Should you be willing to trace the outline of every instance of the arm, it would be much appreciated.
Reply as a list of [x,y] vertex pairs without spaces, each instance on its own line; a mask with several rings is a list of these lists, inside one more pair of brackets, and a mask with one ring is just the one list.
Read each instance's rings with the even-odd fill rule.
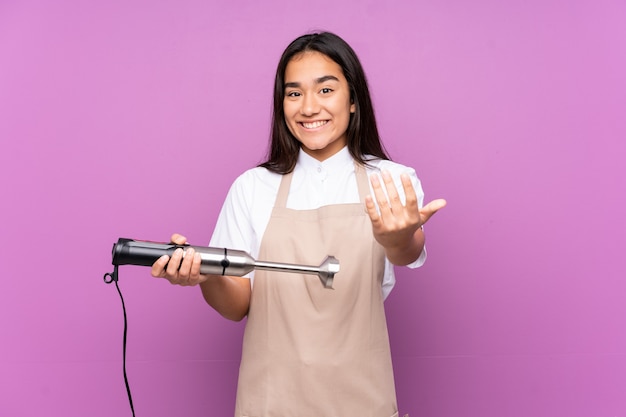
[[[183,250],[177,249],[171,257],[164,255],[153,264],[151,273],[154,277],[165,278],[172,284],[185,286],[200,285],[203,296],[206,302],[225,318],[236,321],[242,320],[246,315],[248,311],[251,291],[250,280],[246,278],[216,275],[206,275],[200,274],[201,257],[190,248],[183,259]],[[171,239],[172,243],[181,244],[186,244],[186,237],[174,233]]]
[[[406,199],[403,205],[390,173],[383,169],[382,174],[383,184],[375,174],[369,178],[375,195],[366,197],[366,208],[371,221],[374,235],[376,239],[384,248],[388,259],[395,265],[406,265],[416,260],[423,250],[425,239],[422,227],[431,217],[435,213],[446,205],[446,201],[442,199],[434,200],[420,209],[415,191],[407,174],[400,175]],[[378,205],[378,211],[374,202],[374,197]],[[387,195],[383,190],[384,185]]]
[[235,321],[240,321],[247,315],[249,307],[251,291],[251,279],[231,276],[219,276],[211,275],[207,280],[200,284],[201,290],[205,301],[225,318]]

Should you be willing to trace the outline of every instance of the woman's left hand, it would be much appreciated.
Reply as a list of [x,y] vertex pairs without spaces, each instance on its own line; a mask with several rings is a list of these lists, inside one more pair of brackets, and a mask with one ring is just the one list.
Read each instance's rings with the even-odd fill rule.
[[[366,196],[366,208],[371,221],[375,238],[385,249],[388,254],[392,251],[402,252],[416,245],[415,239],[417,234],[421,234],[421,226],[427,222],[433,214],[446,205],[446,201],[442,199],[435,200],[419,209],[417,197],[410,178],[408,174],[401,174],[401,180],[405,196],[405,205],[401,200],[391,175],[388,171],[383,170],[381,176],[383,181],[382,185],[378,175],[372,175],[370,179],[375,196]],[[417,241],[418,250],[415,255],[416,259],[423,247],[423,236],[420,245]],[[374,197],[378,206],[377,210]]]

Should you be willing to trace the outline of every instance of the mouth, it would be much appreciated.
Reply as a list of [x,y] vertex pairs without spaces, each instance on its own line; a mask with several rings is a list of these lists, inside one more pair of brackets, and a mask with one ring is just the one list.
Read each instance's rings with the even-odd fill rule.
[[328,122],[328,120],[321,120],[323,121],[304,122],[300,122],[300,125],[307,129],[315,129],[323,126],[327,124]]

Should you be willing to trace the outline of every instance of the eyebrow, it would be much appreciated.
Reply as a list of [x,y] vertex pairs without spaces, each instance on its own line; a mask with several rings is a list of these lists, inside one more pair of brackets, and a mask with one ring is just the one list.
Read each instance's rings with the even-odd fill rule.
[[[340,80],[336,77],[332,75],[326,75],[315,79],[315,84],[319,84],[323,83],[327,81],[338,81]],[[290,82],[284,84],[284,88],[298,88],[302,85],[298,82]]]

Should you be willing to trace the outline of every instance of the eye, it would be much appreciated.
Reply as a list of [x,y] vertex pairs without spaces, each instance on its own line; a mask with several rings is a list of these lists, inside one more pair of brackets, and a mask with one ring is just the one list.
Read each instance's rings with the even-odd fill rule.
[[299,92],[295,91],[290,91],[292,92],[287,92],[286,95],[288,97],[299,97],[301,94]]
[[323,88],[319,91],[323,94],[328,94],[332,92],[333,90],[330,88]]

